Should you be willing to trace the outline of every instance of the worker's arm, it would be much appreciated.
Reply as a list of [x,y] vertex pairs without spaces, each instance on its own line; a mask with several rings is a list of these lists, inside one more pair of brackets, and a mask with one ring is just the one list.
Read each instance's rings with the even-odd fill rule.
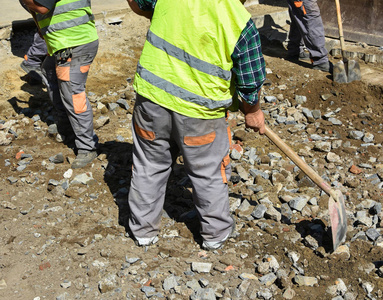
[[[151,9],[150,6],[151,5],[155,6],[156,0],[154,1],[132,0],[127,0],[128,3],[133,12],[141,16],[143,16],[149,19],[151,19],[153,14],[153,9]],[[149,6],[147,3],[144,2],[149,2]]]
[[23,2],[28,9],[32,14],[33,16],[33,13],[45,14],[49,12],[50,8],[49,10],[46,6],[44,6],[38,2],[34,0],[23,0]]
[[260,96],[262,85],[266,78],[265,65],[264,59],[261,50],[261,46],[259,34],[253,21],[249,20],[244,30],[243,30],[232,55],[233,63],[233,72],[235,75],[236,91],[243,101],[241,109],[245,116],[246,127],[250,128],[262,134],[265,132],[264,115],[260,107]]

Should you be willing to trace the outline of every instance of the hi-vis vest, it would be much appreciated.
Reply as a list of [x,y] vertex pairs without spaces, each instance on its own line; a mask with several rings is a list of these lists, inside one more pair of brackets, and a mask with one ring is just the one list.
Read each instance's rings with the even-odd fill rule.
[[94,41],[98,39],[97,31],[94,22],[94,17],[92,13],[90,0],[58,0],[54,8],[44,15],[40,14],[36,14],[40,30],[47,44],[48,52],[51,55],[60,50],[86,44]]
[[226,108],[230,106],[235,90],[232,82],[232,75],[231,70],[233,66],[231,55],[242,31],[250,19],[250,15],[239,0],[222,0],[218,1],[202,0],[157,0],[153,16],[144,47],[138,64],[134,82],[134,87],[137,93],[166,108],[186,116],[203,119],[214,119],[224,117]]

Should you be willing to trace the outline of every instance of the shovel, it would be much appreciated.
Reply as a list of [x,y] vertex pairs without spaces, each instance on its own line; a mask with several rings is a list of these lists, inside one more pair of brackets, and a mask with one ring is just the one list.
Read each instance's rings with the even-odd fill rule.
[[342,55],[342,60],[335,64],[333,70],[333,78],[335,82],[342,83],[347,83],[351,82],[355,80],[361,80],[361,74],[360,67],[358,62],[354,60],[348,60],[345,56],[345,45],[343,31],[342,21],[341,16],[340,5],[339,0],[335,0],[339,33],[340,42]]
[[329,201],[329,212],[331,223],[333,246],[334,252],[341,243],[345,241],[347,230],[347,220],[345,208],[344,199],[342,193],[338,190],[333,190],[319,175],[296,154],[288,145],[283,142],[279,136],[275,133],[266,125],[265,128],[265,135],[286,155],[317,185],[327,194],[330,196]]

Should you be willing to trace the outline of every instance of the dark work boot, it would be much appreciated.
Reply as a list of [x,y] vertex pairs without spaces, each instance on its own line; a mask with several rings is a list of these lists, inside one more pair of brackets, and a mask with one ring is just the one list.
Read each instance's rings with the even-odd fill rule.
[[310,56],[310,54],[308,52],[304,51],[300,52],[299,54],[295,55],[289,55],[287,56],[287,60],[292,61],[300,61],[298,60],[307,61],[311,61]]
[[313,66],[314,71],[315,70],[319,70],[325,72],[331,73],[332,75],[333,71],[333,65],[332,63],[328,61],[328,62],[323,63],[316,65]]
[[75,159],[72,164],[72,169],[76,169],[81,168],[87,165],[93,161],[98,155],[96,150],[89,151],[83,150],[79,150],[79,151]]
[[42,83],[42,74],[41,67],[39,66],[35,66],[28,64],[26,60],[24,60],[20,65],[21,68],[28,74],[29,78],[29,83],[33,85],[40,84]]

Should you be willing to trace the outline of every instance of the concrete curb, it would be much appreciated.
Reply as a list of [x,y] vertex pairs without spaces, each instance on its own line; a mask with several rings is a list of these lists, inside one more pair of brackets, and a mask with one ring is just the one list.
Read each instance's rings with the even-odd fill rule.
[[[277,41],[283,43],[286,41],[288,33],[288,22],[290,19],[287,7],[280,7],[280,10],[267,13],[263,15],[252,15],[252,19],[259,30],[260,34],[264,36],[271,41]],[[94,14],[95,16],[96,24],[102,23],[107,24],[115,24],[121,22],[124,15],[132,11],[130,9],[127,5],[124,9],[114,9],[102,11]],[[27,19],[12,21],[12,23],[6,26],[0,27],[0,40],[10,40],[13,32],[21,30],[30,29],[36,27],[32,18]],[[350,59],[353,58],[357,58],[368,63],[383,63],[383,50],[381,54],[372,54],[361,51],[345,51],[345,57]],[[331,56],[341,56],[341,51],[339,45],[339,41],[335,39],[329,38],[326,42],[326,47]],[[245,5],[248,9],[261,3],[264,3],[268,1],[256,0],[247,0]]]

